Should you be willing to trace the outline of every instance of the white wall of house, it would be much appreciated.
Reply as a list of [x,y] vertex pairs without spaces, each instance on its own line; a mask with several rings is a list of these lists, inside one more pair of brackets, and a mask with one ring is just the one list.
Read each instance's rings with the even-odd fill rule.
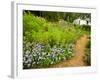
[[78,18],[79,19],[75,19],[73,22],[73,24],[80,25],[91,25],[90,21],[87,22],[87,20],[85,20]]

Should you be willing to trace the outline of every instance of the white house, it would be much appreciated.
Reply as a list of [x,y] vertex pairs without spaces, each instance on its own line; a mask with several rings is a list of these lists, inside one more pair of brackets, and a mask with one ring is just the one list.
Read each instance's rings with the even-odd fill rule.
[[84,19],[77,18],[79,19],[75,19],[73,22],[73,24],[80,25],[91,25],[91,23],[89,19],[89,18],[82,20]]

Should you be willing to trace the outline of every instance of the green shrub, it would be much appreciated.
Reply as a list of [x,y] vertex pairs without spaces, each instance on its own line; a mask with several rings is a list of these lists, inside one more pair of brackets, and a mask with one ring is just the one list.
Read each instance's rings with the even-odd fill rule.
[[57,22],[55,23],[48,22],[43,18],[35,16],[31,14],[24,13],[23,22],[24,23],[23,26],[24,24],[23,28],[24,28],[23,32],[25,36],[28,41],[34,41],[44,43],[46,44],[49,43],[52,45],[57,44],[63,44],[67,43],[74,42],[80,37],[81,34],[82,36],[82,30],[78,28],[76,29],[73,27],[69,28],[71,27],[67,27],[65,28],[61,26],[59,26]]
[[90,31],[91,30],[91,26],[89,25],[83,25],[82,28],[87,31]]
[[86,64],[87,65],[91,65],[91,48],[90,50],[91,46],[91,41],[89,40],[86,46],[85,54],[84,59],[84,60]]
[[47,23],[45,19],[40,17],[35,16],[30,13],[29,14],[25,13],[24,12],[23,19],[23,30],[24,32],[28,31],[31,32],[33,30],[37,32],[44,29],[47,25]]

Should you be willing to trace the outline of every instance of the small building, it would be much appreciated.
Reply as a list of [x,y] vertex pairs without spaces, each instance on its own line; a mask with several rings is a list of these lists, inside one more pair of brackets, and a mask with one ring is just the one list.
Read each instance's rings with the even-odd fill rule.
[[91,26],[91,23],[89,18],[83,19],[77,18],[79,19],[75,19],[73,22],[73,24],[80,25],[87,25]]

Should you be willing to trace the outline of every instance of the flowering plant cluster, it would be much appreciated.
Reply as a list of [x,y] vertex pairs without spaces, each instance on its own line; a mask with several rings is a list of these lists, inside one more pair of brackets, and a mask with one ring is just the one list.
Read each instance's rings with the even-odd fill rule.
[[55,45],[52,47],[48,44],[49,45],[45,45],[38,43],[33,43],[27,42],[29,43],[24,43],[23,52],[23,67],[24,69],[33,68],[49,67],[49,66],[58,63],[56,62],[60,62],[60,61],[69,59],[73,56],[75,55],[73,53],[74,49],[74,44],[73,43],[67,44],[65,45],[67,46],[59,46]]

